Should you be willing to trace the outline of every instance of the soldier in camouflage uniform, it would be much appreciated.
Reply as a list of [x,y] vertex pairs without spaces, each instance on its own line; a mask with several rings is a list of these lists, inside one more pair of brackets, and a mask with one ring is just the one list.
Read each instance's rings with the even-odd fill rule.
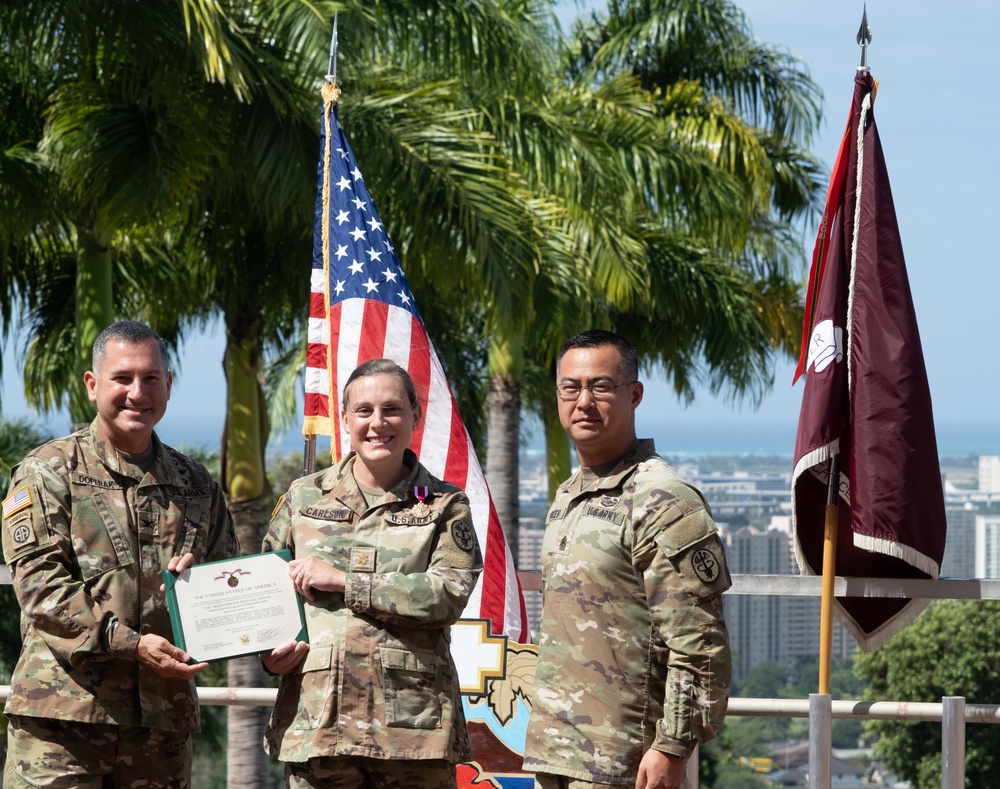
[[295,587],[305,596],[309,643],[295,642],[279,647],[263,659],[267,670],[283,676],[265,742],[267,753],[285,762],[288,787],[405,787],[409,789],[443,789],[456,786],[455,764],[471,758],[455,666],[449,650],[449,627],[461,616],[483,566],[466,497],[461,490],[430,475],[407,447],[421,411],[410,376],[391,360],[380,359],[364,363],[350,376],[344,392],[344,422],[354,450],[334,467],[294,482],[275,510],[262,550],[293,549],[289,570]]
[[188,665],[188,654],[170,644],[171,626],[161,584],[161,569],[181,570],[192,564],[239,554],[233,525],[220,490],[203,467],[160,442],[152,430],[165,411],[171,384],[162,342],[146,325],[124,321],[106,329],[95,342],[93,369],[84,375],[90,397],[99,415],[89,428],[46,444],[29,454],[13,473],[8,497],[3,502],[3,554],[13,570],[14,587],[21,609],[22,650],[14,671],[5,711],[9,719],[9,741],[3,787],[131,787],[185,789],[191,785],[191,733],[200,726],[193,676],[207,664]]
[[544,598],[537,665],[523,767],[536,772],[536,786],[546,789],[623,786],[645,789],[673,789],[683,783],[685,764],[696,743],[712,739],[722,724],[729,692],[731,659],[721,597],[730,584],[722,545],[705,501],[655,451],[652,440],[637,440],[633,414],[642,397],[634,348],[611,332],[590,331],[573,338],[562,349],[556,377],[560,420],[576,447],[582,468],[560,487],[548,513],[542,550]]

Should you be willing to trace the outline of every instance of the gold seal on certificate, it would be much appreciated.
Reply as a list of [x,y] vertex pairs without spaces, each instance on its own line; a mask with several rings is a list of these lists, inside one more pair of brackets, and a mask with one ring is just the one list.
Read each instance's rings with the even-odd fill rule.
[[278,551],[195,565],[180,573],[162,571],[175,644],[189,654],[194,662],[216,661],[268,651],[291,640],[307,640],[301,596],[296,593],[288,573],[291,551]]

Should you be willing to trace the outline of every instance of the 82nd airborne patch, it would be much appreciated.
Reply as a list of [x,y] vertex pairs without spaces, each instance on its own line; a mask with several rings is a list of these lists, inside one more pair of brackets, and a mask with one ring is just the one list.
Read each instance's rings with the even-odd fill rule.
[[[12,494],[2,501],[2,509],[4,525],[8,532],[4,540],[5,550],[13,551],[15,555],[19,553],[21,549],[37,544],[37,536],[34,529],[30,513],[26,512],[19,518],[12,520],[13,516],[32,506],[33,500],[30,487],[24,485],[15,490]],[[14,558],[9,553],[7,559]]]

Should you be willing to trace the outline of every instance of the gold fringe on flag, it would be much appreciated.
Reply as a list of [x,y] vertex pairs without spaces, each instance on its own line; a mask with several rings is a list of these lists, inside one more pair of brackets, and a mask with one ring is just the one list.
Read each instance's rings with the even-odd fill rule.
[[[324,149],[322,153],[323,159],[322,202],[322,238],[324,305],[327,330],[329,332],[330,312],[329,274],[330,270],[329,247],[330,168],[333,132],[331,123],[334,109],[342,90],[334,84],[328,83],[322,86],[321,91],[324,107],[324,126],[326,130]],[[333,429],[338,429],[334,415],[336,411],[337,392],[331,386],[328,392],[328,417],[308,416],[304,418],[303,433],[307,435],[322,435],[333,436]],[[327,362],[328,382],[333,382],[333,348],[329,345],[331,338],[327,335]],[[337,442],[331,442],[333,453],[337,453]],[[335,457],[334,462],[339,461],[340,457]]]

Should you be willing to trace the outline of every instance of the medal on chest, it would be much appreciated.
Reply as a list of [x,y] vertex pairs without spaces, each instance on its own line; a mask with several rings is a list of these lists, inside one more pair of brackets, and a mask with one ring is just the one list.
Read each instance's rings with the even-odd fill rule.
[[413,494],[418,500],[416,505],[412,507],[412,512],[415,517],[420,518],[426,518],[430,512],[428,505],[424,501],[429,494],[429,486],[423,485],[415,485],[413,488]]

